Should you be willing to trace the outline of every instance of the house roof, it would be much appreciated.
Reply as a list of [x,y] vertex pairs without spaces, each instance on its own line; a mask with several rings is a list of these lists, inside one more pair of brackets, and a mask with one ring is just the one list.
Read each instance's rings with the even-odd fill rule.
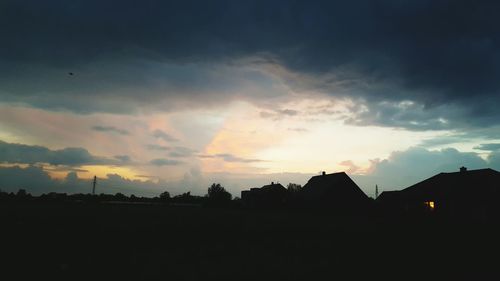
[[243,192],[250,192],[254,193],[259,192],[257,193],[268,192],[286,192],[287,190],[284,186],[279,183],[270,183],[272,184],[265,185],[260,188],[256,187],[254,188],[250,188],[250,190],[242,191]]
[[480,196],[493,191],[497,191],[500,192],[500,172],[489,168],[487,169],[483,169],[446,173],[440,173],[425,180],[411,186],[401,191],[406,196],[414,197],[415,196],[424,198],[429,197],[450,196],[454,195],[459,196]]
[[308,199],[317,200],[327,200],[331,199],[336,200],[343,200],[347,201],[368,199],[368,197],[345,172],[340,172],[338,173],[325,174],[312,177],[303,188],[303,191]]
[[260,189],[263,190],[281,190],[286,191],[286,188],[282,185],[279,183],[270,183],[272,184],[262,186]]
[[396,191],[385,191],[380,194],[376,199],[378,201],[385,201],[383,202],[391,201],[399,199],[401,191],[394,190]]

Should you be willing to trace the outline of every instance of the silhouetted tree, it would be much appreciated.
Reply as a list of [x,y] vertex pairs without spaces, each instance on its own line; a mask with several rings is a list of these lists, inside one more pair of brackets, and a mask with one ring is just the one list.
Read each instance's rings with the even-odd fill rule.
[[184,199],[192,197],[190,193],[190,191],[174,196],[174,198],[178,198],[179,199],[184,198]]
[[299,192],[302,188],[302,186],[298,184],[293,183],[289,183],[287,186],[287,190],[292,193],[294,193]]
[[25,189],[19,189],[16,195],[17,197],[22,198],[23,198],[28,196],[28,194]]
[[162,192],[159,196],[159,197],[162,201],[166,201],[170,199],[171,197],[169,192],[167,191]]
[[173,199],[173,201],[178,202],[183,202],[183,203],[187,202],[192,201],[192,197],[190,193],[190,191],[174,196]]
[[228,192],[225,189],[221,184],[217,183],[218,184],[214,183],[208,188],[208,193],[207,195],[209,200],[215,202],[221,202],[230,201],[232,197],[232,195]]
[[115,200],[120,201],[124,201],[128,199],[129,198],[125,195],[121,193],[116,193],[114,197],[115,197]]

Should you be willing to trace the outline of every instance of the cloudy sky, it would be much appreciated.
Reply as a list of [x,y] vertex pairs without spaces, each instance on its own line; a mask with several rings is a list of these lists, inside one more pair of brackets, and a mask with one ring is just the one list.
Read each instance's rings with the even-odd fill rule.
[[500,25],[500,4],[493,1],[245,1],[8,1],[0,3],[0,189],[9,191],[24,188],[31,192],[90,192],[90,178],[98,175],[100,192],[151,195],[167,190],[174,194],[188,191],[203,195],[211,182],[220,182],[237,197],[240,190],[274,181],[304,184],[309,177],[321,172],[347,171],[369,196],[373,196],[375,183],[383,190],[400,189],[440,172],[455,171],[463,165],[471,169],[488,167],[500,169]]

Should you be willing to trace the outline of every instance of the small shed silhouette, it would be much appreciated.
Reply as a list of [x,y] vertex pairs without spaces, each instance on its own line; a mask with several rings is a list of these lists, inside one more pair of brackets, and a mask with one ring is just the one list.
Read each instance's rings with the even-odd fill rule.
[[371,200],[345,172],[327,174],[323,171],[322,175],[315,176],[310,179],[302,189],[302,197],[303,201],[307,206],[325,208],[336,209],[349,211],[360,211],[370,206]]
[[415,211],[424,210],[451,215],[470,216],[488,216],[499,211],[498,200],[500,193],[500,172],[490,169],[467,170],[465,167],[461,167],[459,172],[441,173],[427,179],[402,190],[398,191],[383,192],[376,200],[384,207],[393,209],[397,208],[409,211]]
[[283,205],[286,201],[288,194],[287,190],[282,184],[278,183],[271,182],[271,184],[262,186],[261,188],[252,188],[249,190],[245,190],[241,192],[241,199],[243,204],[248,207],[274,207]]

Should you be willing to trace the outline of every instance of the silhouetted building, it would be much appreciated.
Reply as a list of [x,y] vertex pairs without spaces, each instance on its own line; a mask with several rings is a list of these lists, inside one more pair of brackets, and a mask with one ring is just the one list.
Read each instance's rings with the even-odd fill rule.
[[288,194],[287,189],[282,185],[278,183],[271,182],[271,184],[264,186],[260,188],[252,188],[249,190],[245,190],[241,192],[241,198],[243,206],[252,207],[275,207],[285,205]]
[[369,198],[345,172],[327,174],[323,171],[322,175],[312,177],[303,188],[301,196],[304,204],[307,206],[349,211],[361,211],[370,206],[371,202]]
[[498,197],[500,194],[500,172],[490,169],[468,170],[464,167],[461,167],[459,172],[445,173],[440,173],[434,176],[400,191],[395,191],[383,192],[377,200],[383,207],[393,210],[418,211],[428,210],[426,211],[450,215],[465,216],[488,216],[499,211]]

